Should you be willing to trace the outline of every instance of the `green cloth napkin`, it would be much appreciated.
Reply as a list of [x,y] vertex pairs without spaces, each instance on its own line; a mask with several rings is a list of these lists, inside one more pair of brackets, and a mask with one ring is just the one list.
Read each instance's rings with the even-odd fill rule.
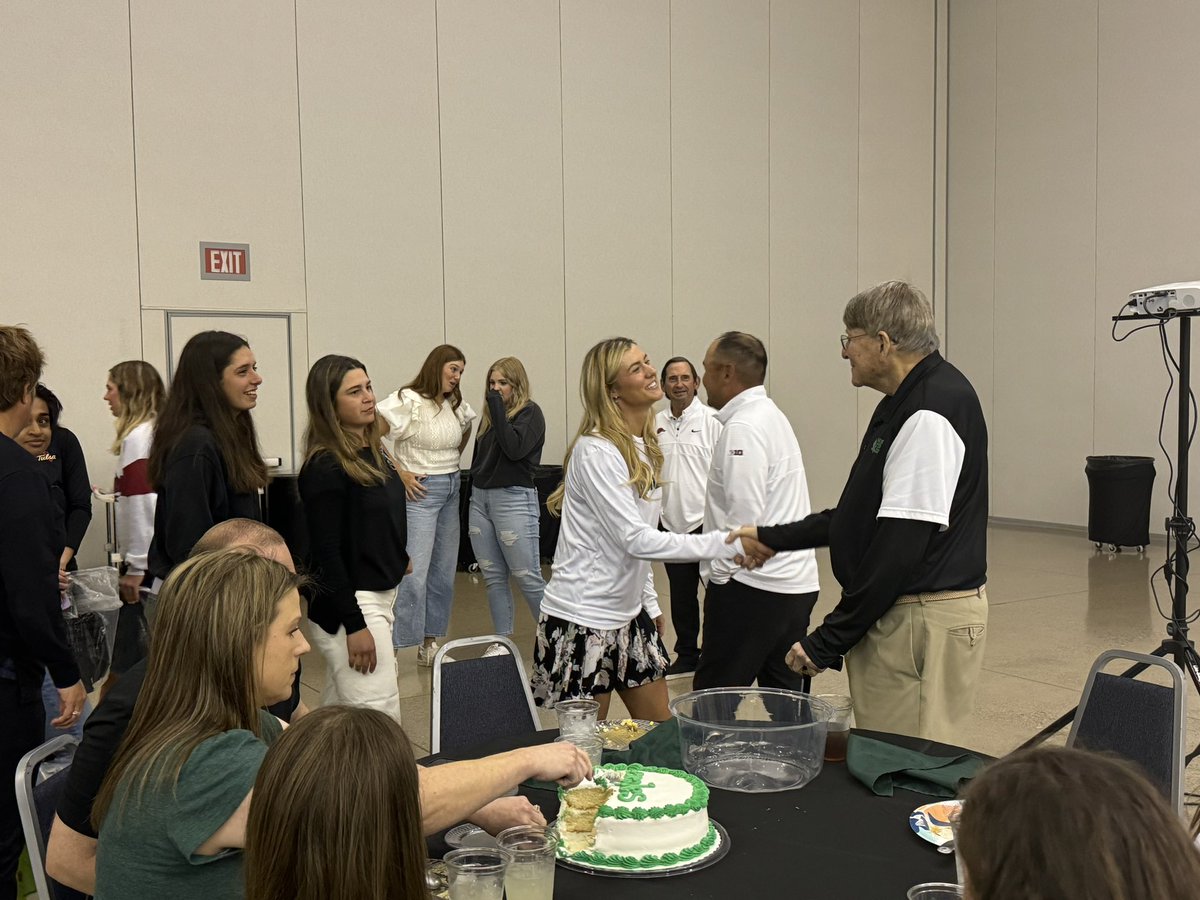
[[683,769],[683,763],[680,742],[678,721],[674,718],[670,718],[630,744],[628,749],[623,751],[605,750],[602,755],[602,762],[608,764],[637,764],[676,769]]
[[952,757],[934,756],[852,733],[849,738],[846,764],[853,775],[879,796],[892,796],[896,787],[945,799],[956,797],[961,780],[973,778],[984,761],[973,754],[967,753]]

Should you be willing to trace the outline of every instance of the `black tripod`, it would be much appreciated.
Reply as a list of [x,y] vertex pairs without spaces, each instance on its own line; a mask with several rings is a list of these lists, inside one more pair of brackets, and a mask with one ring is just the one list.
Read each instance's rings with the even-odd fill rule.
[[[1180,330],[1178,368],[1179,373],[1178,392],[1177,474],[1175,486],[1173,515],[1167,520],[1168,561],[1165,573],[1171,597],[1171,614],[1166,625],[1167,636],[1151,655],[1172,659],[1191,679],[1200,695],[1200,658],[1188,635],[1187,604],[1189,560],[1188,543],[1195,533],[1194,520],[1187,515],[1189,462],[1188,455],[1192,425],[1191,415],[1190,364],[1190,318],[1200,314],[1200,310],[1167,315],[1117,315],[1112,321],[1163,321],[1169,318],[1178,319]],[[1075,707],[1031,737],[1019,749],[1035,746],[1073,721],[1079,707]],[[1134,677],[1146,669],[1146,664],[1138,664],[1121,673],[1122,677]],[[1185,758],[1189,764],[1200,752],[1199,746]]]

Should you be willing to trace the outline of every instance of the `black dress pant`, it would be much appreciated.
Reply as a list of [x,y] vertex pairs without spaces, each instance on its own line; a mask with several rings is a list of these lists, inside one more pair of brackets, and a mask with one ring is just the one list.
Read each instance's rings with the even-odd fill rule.
[[[699,563],[663,563],[669,581],[671,618],[676,634],[674,650],[677,658],[694,662],[699,658],[700,607],[699,602],[700,568]],[[692,534],[701,533],[699,526]]]
[[24,844],[24,838],[18,811],[13,781],[17,766],[23,755],[43,743],[45,724],[45,715],[40,693],[40,685],[22,684],[12,678],[0,678],[0,769],[4,774],[5,782],[0,793],[0,900],[16,900],[16,873]]
[[732,578],[724,584],[709,583],[706,590],[702,650],[693,683],[695,689],[734,686],[750,686],[756,679],[760,687],[808,691],[810,679],[792,672],[786,665],[785,658],[792,645],[806,635],[812,610],[819,592],[799,594],[776,593],[749,586]]

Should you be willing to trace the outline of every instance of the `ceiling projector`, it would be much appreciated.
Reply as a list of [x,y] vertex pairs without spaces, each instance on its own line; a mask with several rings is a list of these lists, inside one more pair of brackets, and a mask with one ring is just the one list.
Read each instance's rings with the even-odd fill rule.
[[1171,311],[1191,311],[1200,309],[1200,282],[1168,284],[1141,289],[1130,293],[1128,306],[1133,308],[1137,314],[1150,315],[1162,315]]

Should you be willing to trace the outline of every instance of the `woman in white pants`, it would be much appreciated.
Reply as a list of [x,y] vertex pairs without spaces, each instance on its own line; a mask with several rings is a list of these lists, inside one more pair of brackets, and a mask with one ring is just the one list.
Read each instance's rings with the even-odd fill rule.
[[375,708],[400,721],[399,693],[392,644],[395,599],[398,586],[408,567],[405,486],[380,444],[387,427],[376,415],[374,393],[364,364],[350,357],[330,355],[315,362],[305,384],[309,421],[305,436],[305,461],[298,480],[309,530],[310,558],[317,589],[308,606],[313,642],[326,661],[328,673],[322,701]]

